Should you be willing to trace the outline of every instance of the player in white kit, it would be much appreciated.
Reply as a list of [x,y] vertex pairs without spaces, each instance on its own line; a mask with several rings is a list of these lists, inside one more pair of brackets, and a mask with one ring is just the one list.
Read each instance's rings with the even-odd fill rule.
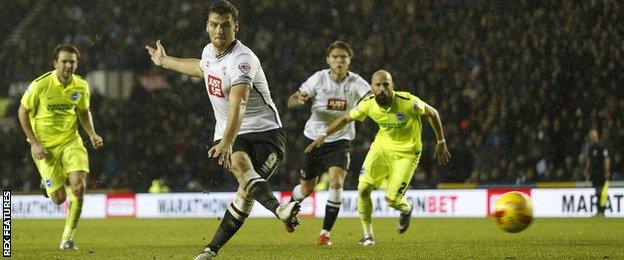
[[179,58],[168,56],[158,40],[155,48],[146,46],[153,62],[158,66],[192,76],[204,78],[216,121],[214,137],[215,142],[208,152],[209,156],[217,159],[218,163],[234,175],[240,184],[236,195],[226,211],[220,225],[211,241],[195,259],[212,259],[222,246],[238,231],[249,214],[255,201],[274,213],[279,219],[286,223],[294,222],[300,206],[296,201],[280,205],[266,180],[276,171],[284,157],[285,137],[279,115],[270,95],[268,84],[259,60],[252,51],[235,38],[235,34],[238,30],[238,11],[235,6],[226,1],[221,1],[210,6],[206,29],[212,42],[203,49],[201,60],[190,58]]
[[[312,102],[311,109],[312,114],[306,123],[304,133],[307,139],[306,146],[326,133],[326,128],[337,118],[350,110],[371,90],[370,86],[365,80],[355,73],[348,71],[353,53],[352,49],[346,42],[336,41],[328,47],[326,54],[326,61],[330,68],[317,72],[308,78],[295,93],[290,96],[288,103],[288,108],[301,108],[310,98]],[[291,201],[301,201],[312,193],[320,175],[328,171],[330,176],[328,198],[326,204],[323,227],[318,237],[317,244],[331,246],[330,232],[338,215],[341,204],[341,194],[350,159],[350,143],[355,137],[355,127],[352,123],[328,137],[325,143],[321,148],[306,153],[306,161],[302,170],[300,184],[293,189]],[[292,232],[294,222],[290,222],[286,224],[287,231]]]

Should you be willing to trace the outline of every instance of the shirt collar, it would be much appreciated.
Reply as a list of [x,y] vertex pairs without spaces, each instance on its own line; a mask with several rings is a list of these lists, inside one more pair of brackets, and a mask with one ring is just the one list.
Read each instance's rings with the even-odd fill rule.
[[351,75],[350,71],[347,71],[345,78],[340,82],[337,82],[331,78],[331,69],[327,69],[327,74],[330,78],[333,81],[338,84],[343,84],[341,83],[346,82]]
[[217,60],[225,56],[231,52],[237,44],[238,42],[238,40],[234,40],[226,50],[222,53],[218,55],[215,55],[214,52],[214,44],[213,47],[213,54]]
[[[55,85],[63,87],[63,86],[59,79],[58,80],[58,76],[55,69],[51,72],[52,74],[52,80],[54,84]],[[68,86],[73,84],[74,80],[74,76],[72,73],[71,79],[68,85]]]
[[390,105],[386,108],[378,104],[377,105],[381,110],[385,112],[389,112],[391,109],[395,99],[395,91],[392,91],[392,96]]

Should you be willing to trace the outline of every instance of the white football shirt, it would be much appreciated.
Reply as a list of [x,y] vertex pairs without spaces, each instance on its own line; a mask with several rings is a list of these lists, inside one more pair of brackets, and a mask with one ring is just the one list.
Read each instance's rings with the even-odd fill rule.
[[[362,78],[357,74],[350,72],[347,73],[347,77],[339,83],[332,79],[330,75],[330,69],[326,69],[317,72],[308,78],[300,87],[299,91],[307,93],[312,101],[311,111],[311,115],[305,125],[304,134],[307,138],[314,140],[318,138],[326,132],[326,128],[337,118],[352,109],[371,89],[367,81]],[[353,140],[355,137],[355,126],[353,121],[346,126],[331,135],[326,137],[326,142],[331,142],[339,140]]]
[[281,128],[282,124],[276,107],[271,98],[267,80],[258,58],[250,49],[237,40],[221,55],[215,56],[213,44],[209,44],[204,47],[200,64],[200,68],[203,72],[207,91],[213,108],[216,121],[214,136],[214,141],[222,139],[225,129],[230,106],[229,97],[231,86],[239,84],[247,84],[251,89],[241,127],[238,134],[243,134],[255,132],[261,132]]

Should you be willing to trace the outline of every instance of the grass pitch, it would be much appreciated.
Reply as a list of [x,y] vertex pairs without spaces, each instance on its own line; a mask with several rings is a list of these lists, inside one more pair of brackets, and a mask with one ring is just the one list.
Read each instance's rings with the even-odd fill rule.
[[[518,234],[509,234],[497,229],[493,221],[485,218],[465,219],[431,219],[413,218],[410,228],[405,234],[398,235],[395,228],[398,219],[384,218],[373,218],[376,246],[362,248],[357,243],[361,236],[361,228],[358,218],[346,218],[338,219],[332,233],[333,248],[319,247],[315,244],[323,219],[303,218],[301,227],[292,234],[286,232],[279,220],[251,218],[247,220],[244,226],[219,252],[219,259],[390,259],[471,258],[525,259],[544,258],[624,258],[624,219],[595,218],[587,219],[536,219],[528,229]],[[12,252],[15,259],[193,259],[210,240],[219,223],[217,219],[120,219],[82,220],[74,238],[80,247],[78,251],[62,251],[58,249],[65,220],[13,220],[12,239]]]

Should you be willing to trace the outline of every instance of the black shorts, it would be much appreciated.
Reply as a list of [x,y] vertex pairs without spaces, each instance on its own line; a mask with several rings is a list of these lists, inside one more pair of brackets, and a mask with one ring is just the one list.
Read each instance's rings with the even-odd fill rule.
[[[233,153],[240,151],[245,152],[250,157],[255,171],[262,177],[267,180],[274,174],[283,160],[285,152],[285,133],[281,128],[262,132],[255,132],[238,135],[233,145]],[[223,167],[220,167],[225,172],[229,171]],[[216,145],[220,140],[214,142]]]
[[[313,150],[305,156],[305,160],[304,169],[301,170],[301,179],[306,180],[310,180],[319,176],[333,166],[339,167],[343,169],[348,170],[350,159],[351,142],[347,140],[339,140],[332,142],[323,144],[322,146]],[[314,141],[306,138],[306,147]]]

